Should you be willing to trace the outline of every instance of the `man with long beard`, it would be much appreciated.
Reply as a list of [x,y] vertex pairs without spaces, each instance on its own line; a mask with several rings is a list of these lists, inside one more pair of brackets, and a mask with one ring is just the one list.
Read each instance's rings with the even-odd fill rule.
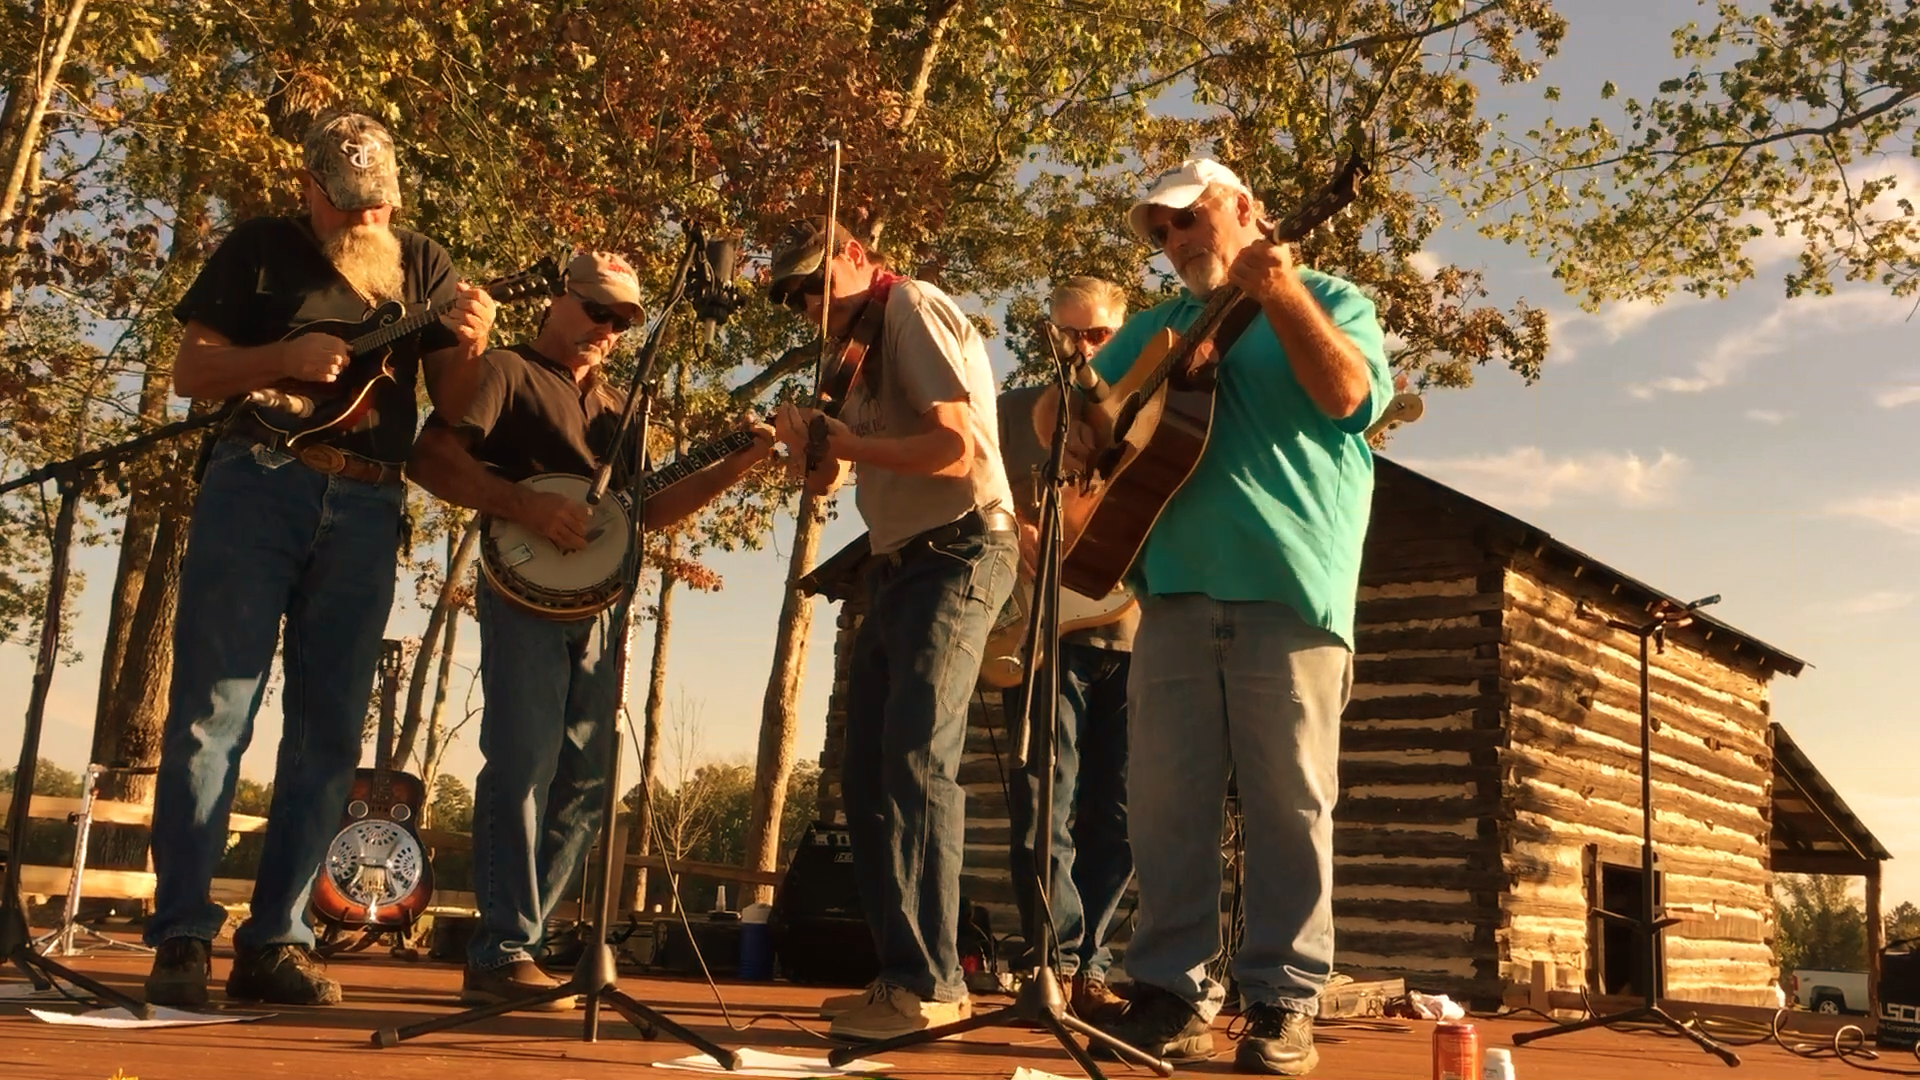
[[153,815],[155,907],[144,936],[158,950],[145,989],[150,1003],[191,1007],[207,1002],[211,946],[227,915],[208,895],[211,876],[224,851],[235,781],[285,620],[283,723],[264,847],[247,918],[234,933],[235,960],[225,988],[228,998],[291,1005],[336,1004],[341,990],[313,964],[307,898],[360,758],[362,727],[394,589],[397,556],[405,530],[403,469],[414,439],[416,374],[422,370],[435,405],[457,412],[471,396],[495,307],[486,292],[459,282],[446,252],[432,239],[389,225],[401,198],[392,136],[364,114],[325,118],[306,135],[301,177],[308,214],[244,221],[220,244],[173,312],[185,326],[174,369],[175,393],[194,398],[227,399],[289,379],[332,383],[350,358],[345,341],[317,333],[285,339],[293,328],[324,318],[358,323],[389,299],[415,308],[443,298],[457,301],[441,321],[393,345],[394,382],[376,391],[373,415],[352,430],[289,449],[282,435],[248,413],[229,426],[213,449],[199,492],[181,569],[171,689]]

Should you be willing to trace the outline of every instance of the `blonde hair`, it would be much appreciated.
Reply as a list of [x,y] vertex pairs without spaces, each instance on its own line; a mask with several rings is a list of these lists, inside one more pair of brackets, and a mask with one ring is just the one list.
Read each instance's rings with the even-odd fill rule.
[[1127,297],[1123,289],[1111,282],[1101,278],[1090,276],[1074,276],[1056,286],[1049,299],[1049,312],[1056,311],[1061,304],[1072,301],[1079,301],[1096,311],[1124,316],[1127,308]]

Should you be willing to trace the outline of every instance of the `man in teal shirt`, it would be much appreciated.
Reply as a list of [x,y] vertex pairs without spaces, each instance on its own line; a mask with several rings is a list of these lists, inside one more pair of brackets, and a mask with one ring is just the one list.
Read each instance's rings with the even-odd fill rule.
[[1370,510],[1374,465],[1363,435],[1393,396],[1382,331],[1372,301],[1348,281],[1294,265],[1290,248],[1265,240],[1260,204],[1230,169],[1200,159],[1162,176],[1129,215],[1133,231],[1162,251],[1187,287],[1181,295],[1130,319],[1094,361],[1101,376],[1115,383],[1161,329],[1185,330],[1217,288],[1236,287],[1262,309],[1219,364],[1213,428],[1199,465],[1156,522],[1130,575],[1143,607],[1129,681],[1129,804],[1141,919],[1124,960],[1135,987],[1127,1012],[1107,1029],[1139,1048],[1184,1062],[1212,1056],[1211,1024],[1225,991],[1204,969],[1221,948],[1218,912],[1219,852],[1194,838],[1220,834],[1229,774],[1235,775],[1245,830],[1245,936],[1233,960],[1246,1029],[1235,1058],[1239,1071],[1303,1076],[1317,1064],[1311,1022],[1333,961],[1332,842],[1340,719],[1351,688],[1353,625],[1361,550]]

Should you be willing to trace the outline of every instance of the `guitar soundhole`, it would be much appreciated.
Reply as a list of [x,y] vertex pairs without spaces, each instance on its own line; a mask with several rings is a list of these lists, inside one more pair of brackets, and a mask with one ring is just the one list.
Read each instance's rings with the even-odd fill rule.
[[396,804],[390,810],[390,815],[393,820],[397,822],[405,822],[411,818],[412,813],[409,807],[403,804]]
[[348,804],[347,811],[350,817],[357,819],[366,817],[371,809],[365,800],[354,799]]

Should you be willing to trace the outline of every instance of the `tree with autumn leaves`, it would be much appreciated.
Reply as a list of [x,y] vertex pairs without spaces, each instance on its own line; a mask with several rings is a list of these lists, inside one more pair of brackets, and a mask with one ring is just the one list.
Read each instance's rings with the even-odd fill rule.
[[[1421,387],[1466,387],[1485,363],[1538,379],[1549,345],[1545,315],[1527,302],[1491,305],[1477,271],[1417,260],[1434,231],[1467,208],[1524,207],[1485,227],[1560,248],[1568,282],[1629,280],[1634,247],[1565,208],[1602,205],[1599,196],[1550,195],[1533,214],[1520,193],[1553,190],[1540,161],[1591,171],[1611,152],[1552,137],[1525,161],[1480,107],[1481,85],[1534,79],[1565,28],[1548,0],[1308,0],[1292,3],[861,4],[823,0],[757,7],[751,19],[727,3],[306,0],[254,8],[202,0],[41,0],[0,13],[0,148],[8,178],[0,218],[0,460],[6,475],[181,415],[168,390],[176,329],[167,311],[225,231],[246,215],[294,210],[299,132],[321,109],[346,105],[379,115],[399,137],[407,180],[403,224],[442,240],[467,278],[484,281],[576,244],[626,251],[658,296],[679,256],[683,220],[741,236],[750,253],[791,216],[824,212],[835,139],[843,146],[842,218],[893,262],[959,296],[1026,366],[1034,360],[1027,332],[1053,280],[1084,272],[1124,281],[1144,304],[1172,287],[1120,223],[1146,178],[1190,155],[1218,156],[1282,212],[1322,185],[1354,147],[1373,168],[1352,208],[1302,244],[1304,259],[1368,288],[1396,345],[1395,371]],[[191,502],[186,441],[137,463],[89,494],[87,542],[120,544],[109,619],[103,658],[94,758],[145,763],[156,757],[175,572]],[[701,349],[684,310],[670,315],[655,416],[662,456],[723,430],[743,409],[810,393],[808,328],[750,302]],[[647,601],[652,624],[644,745],[655,744],[676,590],[719,587],[704,554],[761,541],[784,515],[796,519],[790,571],[797,578],[815,557],[822,512],[768,472],[683,530],[654,538]],[[411,567],[437,611],[412,667],[403,723],[410,749],[429,753],[471,571],[466,519],[418,500]],[[747,850],[756,866],[770,869],[793,748],[810,602],[789,586],[769,676]],[[50,511],[31,494],[0,504],[0,632],[30,630]],[[495,332],[507,341],[528,328],[529,311],[504,307]],[[1706,243],[1676,226],[1706,281],[1738,270],[1698,262]],[[1892,260],[1911,238],[1895,233],[1870,250]]]

